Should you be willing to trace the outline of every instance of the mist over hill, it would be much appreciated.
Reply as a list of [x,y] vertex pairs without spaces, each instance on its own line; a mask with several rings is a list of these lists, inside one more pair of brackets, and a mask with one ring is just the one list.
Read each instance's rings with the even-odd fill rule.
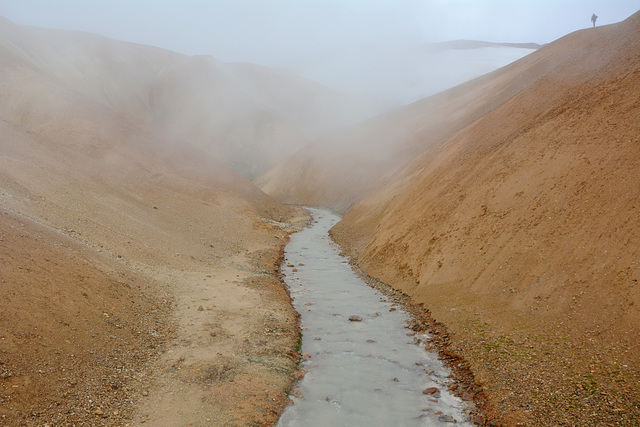
[[371,96],[383,101],[388,105],[396,108],[445,90],[506,65],[529,54],[540,46],[535,44],[492,43],[479,41],[456,41],[430,44],[396,44],[370,46],[322,51],[311,56],[289,60],[283,67],[295,73],[318,81],[343,92]]
[[287,64],[288,71],[242,62],[223,62],[209,56],[192,56],[90,34],[20,26],[0,17],[0,244],[1,276],[0,328],[3,332],[0,407],[11,426],[49,421],[59,424],[255,425],[276,422],[299,370],[299,324],[277,271],[288,234],[310,218],[292,204],[321,206],[345,214],[331,235],[362,272],[399,290],[446,326],[445,353],[459,357],[475,376],[474,386],[463,391],[483,402],[481,421],[551,425],[630,424],[640,418],[638,380],[640,317],[640,215],[640,13],[621,23],[575,32],[542,47],[469,41],[331,52]]

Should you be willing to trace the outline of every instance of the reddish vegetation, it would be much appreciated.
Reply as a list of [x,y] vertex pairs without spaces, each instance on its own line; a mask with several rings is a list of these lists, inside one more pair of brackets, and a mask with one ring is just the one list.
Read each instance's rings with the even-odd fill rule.
[[[341,210],[348,206],[344,220],[335,227],[332,234],[367,274],[393,286],[430,310],[435,319],[446,324],[450,334],[447,350],[465,357],[489,401],[489,420],[505,424],[572,425],[628,424],[640,417],[640,373],[638,369],[640,322],[640,235],[640,175],[640,12],[622,23],[573,33],[494,73],[361,126],[351,134],[388,154],[397,149],[406,154],[379,159],[358,182],[349,178],[356,172],[344,170],[351,154],[339,148],[329,149],[318,161],[302,152],[264,180],[264,189],[288,202],[299,198],[279,185],[282,176],[294,182],[298,163],[306,165],[296,188],[302,189],[300,198],[307,203],[328,203]],[[328,166],[327,179],[307,183],[305,178]],[[430,116],[437,111],[446,113],[445,119]]]

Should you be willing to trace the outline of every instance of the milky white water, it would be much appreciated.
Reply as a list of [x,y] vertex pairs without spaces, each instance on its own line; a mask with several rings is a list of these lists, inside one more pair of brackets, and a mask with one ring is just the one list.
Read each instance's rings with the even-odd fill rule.
[[[316,221],[312,226],[293,235],[285,250],[285,261],[282,269],[296,309],[300,313],[303,332],[302,352],[310,354],[310,359],[302,364],[309,371],[297,386],[303,398],[292,397],[294,404],[287,408],[277,426],[426,426],[447,424],[456,420],[459,425],[469,425],[462,401],[447,391],[448,378],[446,369],[435,353],[425,352],[422,345],[415,345],[405,326],[409,316],[400,309],[391,312],[392,304],[384,296],[364,283],[352,270],[347,261],[339,255],[339,250],[329,239],[328,230],[339,220],[337,216],[322,210],[310,209]],[[441,391],[435,395],[424,395],[423,390],[429,387],[436,387]],[[363,321],[349,321],[349,316],[360,316]]]

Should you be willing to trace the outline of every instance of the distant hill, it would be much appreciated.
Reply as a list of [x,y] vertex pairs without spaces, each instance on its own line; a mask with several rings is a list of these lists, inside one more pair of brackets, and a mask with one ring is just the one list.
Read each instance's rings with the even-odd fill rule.
[[476,49],[496,47],[521,48],[524,49],[538,49],[543,46],[536,43],[511,43],[503,42],[499,43],[473,40],[455,40],[453,41],[449,41],[437,43],[434,43],[427,45],[427,49],[438,50],[459,50]]
[[112,126],[103,121],[89,123],[81,116],[89,111],[103,111],[134,128],[149,130],[156,133],[156,139],[170,145],[186,145],[213,155],[219,160],[250,177],[272,166],[288,154],[327,132],[363,119],[380,111],[380,105],[360,97],[344,95],[314,82],[280,71],[252,64],[226,64],[209,57],[189,57],[156,48],[116,41],[91,34],[33,28],[16,25],[3,18],[0,22],[0,53],[4,85],[0,89],[2,98],[0,108],[4,118],[43,136],[57,137],[66,131],[57,124],[63,122],[75,129]]
[[434,44],[409,43],[405,44],[380,43],[375,45],[348,49],[337,49],[314,53],[314,55],[294,59],[282,66],[295,73],[324,83],[329,86],[345,92],[371,96],[381,100],[389,107],[386,111],[405,105],[455,86],[504,66],[531,53],[540,46],[533,44],[492,43],[480,41],[454,41]]
[[329,206],[346,214],[331,234],[361,270],[409,295],[449,328],[449,352],[465,357],[489,401],[489,418],[499,424],[571,425],[628,424],[640,418],[637,362],[640,358],[637,340],[640,329],[640,214],[640,95],[640,11],[622,23],[574,32],[497,71],[352,128],[305,149],[260,178],[261,187],[281,201]]

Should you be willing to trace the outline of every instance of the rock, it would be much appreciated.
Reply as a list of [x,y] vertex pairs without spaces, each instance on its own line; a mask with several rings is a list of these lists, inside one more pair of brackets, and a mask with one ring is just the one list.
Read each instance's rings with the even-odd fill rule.
[[394,383],[395,382],[399,382],[399,379],[397,378],[393,378]]
[[484,417],[480,415],[476,415],[473,419],[473,422],[478,425],[484,425],[485,423],[485,419]]
[[298,272],[298,269],[297,268],[293,268],[292,271],[293,272]]
[[362,317],[355,315],[353,315],[349,317],[348,320],[352,322],[359,322],[363,320]]
[[94,411],[94,414],[100,416],[104,415],[103,409],[99,408]]
[[426,372],[429,376],[430,375],[434,374],[434,370],[430,369],[426,370]]
[[448,387],[449,392],[450,391],[454,391],[458,388],[458,384],[453,384]]
[[423,394],[434,394],[439,392],[439,389],[436,387],[430,387],[423,390]]
[[373,339],[367,339],[366,342],[369,343],[374,343],[377,342]]
[[419,366],[423,366],[423,362],[419,361],[417,361],[416,360],[415,365]]
[[473,394],[466,392],[465,391],[462,395],[463,402],[464,401],[473,401],[474,398]]
[[452,416],[448,415],[440,415],[438,419],[440,422],[453,423],[455,422],[455,420]]
[[201,305],[200,305],[197,310],[200,311],[204,311],[204,307]]

